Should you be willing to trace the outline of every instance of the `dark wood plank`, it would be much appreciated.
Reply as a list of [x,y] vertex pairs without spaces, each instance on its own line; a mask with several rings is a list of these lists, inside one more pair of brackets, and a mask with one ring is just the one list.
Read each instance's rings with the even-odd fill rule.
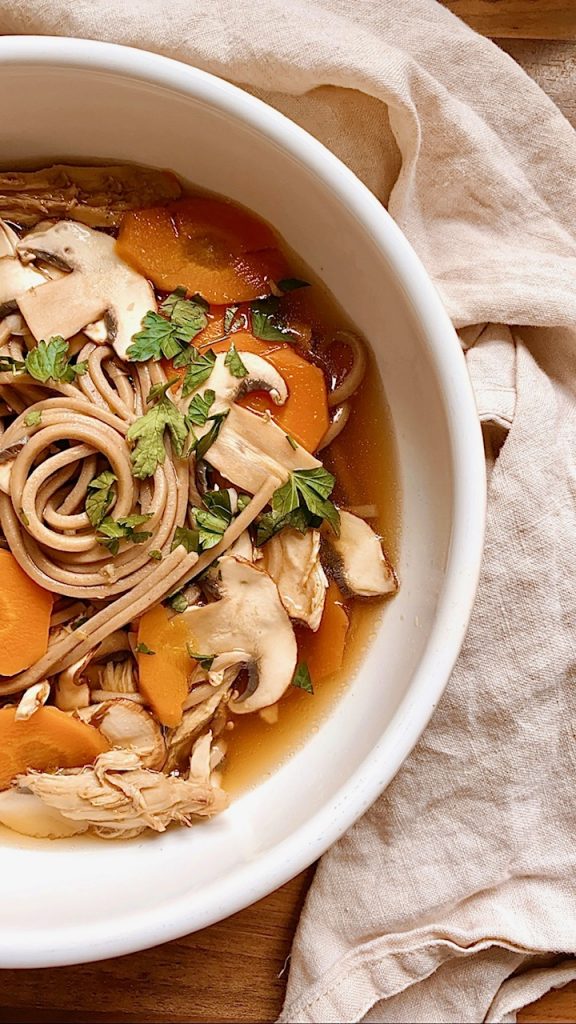
[[570,0],[442,0],[451,10],[479,32],[490,37],[571,40],[576,40],[576,5]]

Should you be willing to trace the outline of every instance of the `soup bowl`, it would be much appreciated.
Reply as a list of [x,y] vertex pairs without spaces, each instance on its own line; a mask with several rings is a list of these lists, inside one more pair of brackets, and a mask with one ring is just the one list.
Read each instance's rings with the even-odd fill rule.
[[55,842],[26,840],[4,829],[0,837],[0,967],[41,967],[100,959],[151,946],[213,923],[272,891],[319,857],[377,798],[410,752],[437,705],[459,652],[472,608],[482,551],[485,496],[483,449],[473,397],[458,340],[432,284],[406,239],[373,195],[335,156],[295,124],[250,95],[197,69],[145,52],[90,41],[6,36],[0,40],[0,93],[4,97],[0,159],[4,166],[95,157],[169,167],[193,184],[230,197],[266,218],[323,281],[372,348],[391,411],[397,445],[402,505],[402,533],[399,558],[400,593],[389,605],[344,693],[312,736],[284,764],[238,798],[224,814],[210,822],[133,840],[109,842],[79,838]]

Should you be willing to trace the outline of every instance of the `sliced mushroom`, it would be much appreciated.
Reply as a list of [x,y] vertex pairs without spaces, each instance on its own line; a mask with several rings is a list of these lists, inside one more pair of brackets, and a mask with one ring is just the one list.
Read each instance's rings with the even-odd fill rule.
[[237,713],[249,713],[276,702],[290,685],[297,661],[297,647],[294,632],[288,616],[280,600],[276,586],[268,574],[250,563],[225,555],[219,563],[221,599],[214,603],[190,609],[185,613],[192,649],[208,655],[232,655],[236,663],[247,665],[249,670],[249,686],[244,697],[231,702],[230,707]]
[[202,395],[208,390],[214,391],[216,396],[211,411],[216,412],[224,411],[240,396],[255,390],[267,391],[275,405],[283,405],[288,397],[288,390],[284,379],[271,363],[254,353],[241,352],[241,360],[247,372],[244,377],[233,376],[226,364],[227,355],[223,353],[217,355],[210,377],[195,393]]
[[[228,550],[229,554],[253,563],[255,559],[255,550],[248,530],[244,530]],[[1,466],[0,468],[0,477],[1,475]],[[1,488],[1,479],[0,486]]]
[[302,447],[298,445],[294,448],[283,430],[269,418],[257,415],[237,405],[232,405],[216,439],[205,454],[205,460],[231,482],[245,491],[254,494],[271,479],[276,479],[279,486],[288,479],[290,472],[296,469],[307,469],[319,467],[321,463]]
[[304,534],[292,529],[284,529],[265,544],[262,549],[262,554],[264,567],[276,584],[283,605],[290,617],[306,624],[314,632],[320,625],[328,582],[320,561],[320,533],[316,530],[308,530]]
[[24,721],[29,719],[41,707],[46,703],[50,694],[50,686],[48,682],[44,681],[28,688],[23,694],[17,707],[15,714],[15,720]]
[[87,831],[88,825],[82,822],[75,822],[63,816],[58,810],[45,804],[39,797],[28,792],[11,789],[0,792],[0,823],[14,831],[33,838],[42,838],[49,839],[66,838]]
[[129,267],[117,254],[115,240],[108,235],[72,221],[61,221],[46,228],[32,231],[17,243],[17,251],[21,258],[39,258],[71,272],[60,279],[46,282],[18,296],[18,305],[36,339],[46,339],[56,335],[69,338],[104,315],[109,337],[118,355],[124,360],[133,335],[140,330],[145,313],[156,308],[153,289],[146,279]]
[[46,217],[57,218],[67,217],[93,227],[118,226],[126,210],[158,205],[177,199],[181,194],[181,188],[175,176],[163,171],[129,165],[84,167],[67,165],[55,165],[35,171],[13,171],[0,173],[0,215],[18,223],[33,226]]
[[136,703],[126,698],[116,698],[89,707],[76,713],[86,723],[96,727],[105,737],[112,746],[125,749],[138,755],[144,768],[160,771],[166,759],[166,747],[160,726],[152,716]]
[[344,591],[352,595],[371,597],[379,596],[396,592],[398,588],[398,580],[393,567],[384,552],[379,538],[365,521],[349,512],[342,510],[340,514],[340,536],[336,537],[332,532],[326,534],[325,538],[329,551],[328,557],[332,564],[336,576]]
[[18,236],[9,226],[0,220],[0,310],[5,310],[16,307],[16,297],[27,290],[45,283],[46,279],[40,272],[33,268],[22,264],[17,255]]
[[18,777],[16,784],[18,790],[25,790],[40,798],[47,807],[53,808],[69,820],[82,823],[95,833],[108,838],[125,838],[139,834],[148,827],[162,833],[172,821],[190,825],[193,818],[213,815],[225,809],[229,800],[225,793],[213,784],[166,775],[143,768],[139,758],[129,751],[114,750],[100,756],[92,767],[62,771],[56,774],[30,773]]
[[90,703],[90,690],[86,681],[82,678],[82,674],[92,656],[92,651],[59,674],[54,691],[55,704],[60,710],[68,712],[88,707]]

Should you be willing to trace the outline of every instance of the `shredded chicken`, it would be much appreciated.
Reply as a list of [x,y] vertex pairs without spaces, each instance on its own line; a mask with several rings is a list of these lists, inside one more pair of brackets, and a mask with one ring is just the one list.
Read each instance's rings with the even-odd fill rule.
[[[18,791],[27,791],[40,798],[45,805],[56,810],[67,819],[86,824],[94,834],[107,838],[128,838],[139,834],[148,828],[161,833],[173,822],[189,825],[194,818],[211,816],[225,809],[229,800],[224,791],[205,779],[199,782],[197,774],[189,780],[144,769],[138,755],[127,751],[115,750],[99,756],[92,767],[68,770],[53,774],[30,772],[17,778],[16,783]],[[195,773],[199,770],[196,762]]]

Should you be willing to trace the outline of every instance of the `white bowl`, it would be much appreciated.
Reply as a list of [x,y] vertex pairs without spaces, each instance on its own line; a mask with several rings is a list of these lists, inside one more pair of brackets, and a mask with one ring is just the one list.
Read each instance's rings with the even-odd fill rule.
[[5,37],[0,40],[1,164],[68,158],[116,158],[174,169],[196,184],[235,199],[268,219],[324,281],[373,347],[395,423],[403,500],[400,576],[403,584],[346,694],[304,748],[214,822],[146,839],[106,843],[79,839],[54,843],[0,838],[0,967],[42,967],[104,958],[151,946],[213,923],[272,891],[321,855],[377,798],[410,752],[437,705],[461,646],[474,599],[482,548],[485,498],[484,463],[478,420],[460,346],[438,296],[408,242],[375,198],[338,159],[300,128],[258,100],[212,76],[159,56],[102,43],[57,38]]

